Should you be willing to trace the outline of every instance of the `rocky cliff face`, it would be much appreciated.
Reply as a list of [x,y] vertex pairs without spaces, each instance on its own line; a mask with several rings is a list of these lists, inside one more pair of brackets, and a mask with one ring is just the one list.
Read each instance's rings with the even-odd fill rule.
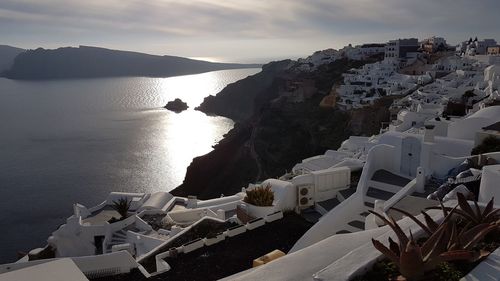
[[[388,121],[390,99],[378,103],[372,107],[350,112],[341,111],[336,109],[319,107],[321,100],[330,90],[333,84],[342,80],[341,74],[349,69],[360,66],[370,61],[359,62],[343,59],[318,67],[314,72],[301,72],[285,66],[291,61],[273,63],[265,66],[263,72],[232,84],[215,97],[207,98],[199,109],[205,112],[235,118],[238,122],[234,129],[208,154],[194,159],[189,167],[183,184],[172,192],[177,196],[195,195],[203,199],[217,197],[223,194],[233,194],[250,183],[281,175],[305,158],[323,153],[329,149],[336,149],[349,135],[371,135],[379,131],[381,122]],[[240,113],[231,106],[240,108]]]
[[223,116],[232,119],[236,122],[244,121],[252,116],[255,110],[255,105],[260,102],[257,97],[269,97],[275,94],[273,84],[278,76],[283,75],[286,68],[291,64],[291,60],[284,60],[267,64],[262,67],[262,71],[237,82],[230,84],[215,96],[210,96],[206,97],[201,105],[195,109],[210,115],[214,115]]

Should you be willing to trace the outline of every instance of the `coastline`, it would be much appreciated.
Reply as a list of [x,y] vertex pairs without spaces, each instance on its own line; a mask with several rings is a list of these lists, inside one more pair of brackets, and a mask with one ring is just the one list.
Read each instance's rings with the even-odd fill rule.
[[[264,66],[262,72],[229,85],[214,97],[209,97],[196,109],[206,113],[224,116],[235,120],[235,125],[214,148],[209,154],[194,158],[187,170],[185,179],[181,185],[172,190],[172,194],[179,196],[195,195],[202,199],[218,197],[222,194],[231,194],[237,192],[250,183],[281,176],[291,169],[293,165],[301,160],[324,152],[329,149],[336,149],[350,134],[371,135],[379,132],[381,123],[389,120],[388,104],[392,103],[392,98],[381,99],[377,104],[368,108],[346,112],[332,108],[321,108],[319,105],[325,94],[329,92],[333,84],[341,80],[343,71],[374,61],[371,59],[360,62],[343,59],[323,66],[314,72],[289,72],[290,61],[274,62]],[[309,99],[299,103],[291,102],[279,98],[279,93],[292,81],[301,81],[307,79],[314,79],[315,91]],[[242,88],[248,89],[241,93]],[[248,97],[253,98],[250,103]]]
[[[144,78],[109,78],[86,80],[82,79],[35,82],[18,81],[0,78],[2,91],[0,106],[0,114],[5,121],[0,126],[6,134],[1,141],[1,165],[0,177],[5,196],[11,199],[2,204],[2,225],[9,225],[9,230],[2,239],[2,262],[15,261],[17,251],[25,251],[45,244],[47,237],[70,215],[73,203],[80,203],[88,206],[97,205],[110,191],[137,192],[153,192],[173,189],[183,181],[188,166],[194,157],[210,152],[214,144],[233,127],[233,122],[223,117],[206,118],[203,113],[190,110],[177,114],[161,108],[162,104],[177,95],[186,95],[186,102],[195,104],[203,100],[197,85],[211,77],[222,82],[203,88],[213,95],[228,83],[244,78],[258,70],[231,70],[212,73],[164,79]],[[26,202],[43,202],[30,208],[19,208]],[[177,88],[169,85],[178,85],[183,92],[176,92]],[[199,77],[201,82],[188,82]],[[180,150],[184,146],[189,147],[187,152]],[[197,127],[200,123],[204,129],[200,131]],[[181,86],[186,83],[194,87]],[[200,139],[209,140],[200,143]]]

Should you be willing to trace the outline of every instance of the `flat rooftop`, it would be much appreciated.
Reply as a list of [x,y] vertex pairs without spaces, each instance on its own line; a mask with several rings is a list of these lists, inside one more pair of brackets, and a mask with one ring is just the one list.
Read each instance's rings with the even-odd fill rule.
[[70,258],[65,258],[44,263],[21,269],[2,274],[0,274],[0,281],[26,281],[30,280],[43,281],[69,280],[74,281],[89,281],[76,265]]
[[110,206],[105,206],[104,208],[96,212],[91,214],[87,219],[82,220],[82,223],[88,223],[91,225],[101,225],[108,221],[112,218],[114,217],[118,219],[122,216]]

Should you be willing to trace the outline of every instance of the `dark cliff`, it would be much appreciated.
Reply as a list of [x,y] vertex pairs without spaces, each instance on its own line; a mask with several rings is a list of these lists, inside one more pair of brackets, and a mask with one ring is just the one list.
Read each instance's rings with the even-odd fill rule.
[[[387,106],[392,102],[390,98],[385,98],[370,107],[354,111],[343,111],[333,108],[320,108],[319,103],[330,90],[333,84],[341,81],[343,72],[372,61],[359,62],[344,59],[319,67],[315,72],[300,72],[288,70],[277,62],[263,68],[274,69],[267,74],[261,73],[237,82],[223,91],[224,95],[207,99],[211,109],[219,115],[234,117],[231,108],[236,101],[228,96],[242,96],[240,89],[246,85],[251,85],[246,94],[253,97],[253,101],[247,101],[246,105],[252,108],[252,114],[240,114],[238,121],[243,118],[209,154],[195,158],[188,168],[185,180],[173,193],[180,196],[195,195],[203,199],[217,197],[221,194],[233,194],[250,183],[282,175],[303,159],[312,156],[324,153],[327,149],[337,149],[343,141],[351,135],[371,135],[379,132],[381,122],[388,121],[390,114]],[[286,94],[289,88],[296,92],[308,87],[307,96],[303,101],[291,101]],[[205,110],[209,107],[203,104],[199,108]]]
[[165,77],[199,73],[217,70],[254,67],[258,67],[259,65],[221,63],[215,63],[172,56],[159,56],[127,51],[122,51],[93,47],[80,46],[79,48],[68,47],[51,50],[42,49],[30,50],[20,54],[16,57],[12,66],[4,75],[8,78],[15,79],[53,79],[107,77],[132,76],[159,77]]
[[259,96],[266,97],[273,94],[272,85],[278,75],[282,75],[284,70],[290,65],[291,60],[284,60],[267,64],[262,67],[262,71],[256,74],[231,84],[226,87],[219,93],[215,96],[210,96],[206,97],[201,105],[195,109],[210,115],[214,115],[223,116],[238,121],[242,121],[251,117],[254,112],[254,105],[260,101],[255,99]]

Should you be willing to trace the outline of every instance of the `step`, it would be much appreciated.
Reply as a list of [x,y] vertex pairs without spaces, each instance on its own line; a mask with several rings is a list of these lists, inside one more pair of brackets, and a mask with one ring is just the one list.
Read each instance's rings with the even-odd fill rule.
[[371,181],[375,181],[398,186],[403,187],[411,181],[411,179],[406,178],[399,175],[397,175],[386,170],[380,169],[382,170],[377,170],[372,177]]
[[383,190],[394,193],[396,193],[402,189],[403,187],[397,185],[393,185],[381,182],[371,180],[369,181],[368,182],[368,186],[371,187]]
[[117,237],[125,239],[127,238],[127,235],[126,234],[118,233],[113,233],[112,237]]
[[357,215],[353,217],[353,220],[362,221],[360,222],[365,222],[366,218],[366,216],[358,215]]
[[413,192],[411,195],[412,196],[423,198],[427,198],[428,194],[426,193]]
[[319,218],[320,218],[323,216],[313,208],[309,208],[301,211],[301,216],[307,221],[314,223],[318,222]]
[[128,241],[124,239],[118,239],[112,238],[110,242],[110,244],[120,244],[125,243]]
[[365,201],[364,204],[365,206],[372,210],[373,210],[374,206],[374,203],[369,202]]
[[[392,197],[395,193],[372,187],[369,187],[369,188],[366,194],[367,197],[371,197],[372,198],[386,201]],[[364,200],[367,201],[369,200]]]
[[336,206],[340,204],[340,201],[336,198],[332,198],[330,199],[325,201],[319,202],[317,202],[317,204],[328,212],[329,211],[336,207]]
[[371,213],[367,212],[363,212],[359,214],[359,215],[363,217],[366,217]]
[[423,198],[427,198],[427,196],[437,190],[436,188],[429,187],[428,189],[427,186],[424,190],[424,193],[416,192],[416,191],[411,194],[413,196]]
[[365,225],[364,221],[354,220],[350,222],[347,224],[353,227],[360,229],[358,230],[363,230],[365,229]]
[[344,200],[345,200],[350,197],[350,196],[356,192],[356,188],[347,188],[349,189],[340,190],[339,192],[340,194],[343,199]]
[[347,224],[341,228],[343,229],[341,230],[346,230],[350,232],[351,233],[362,231],[365,229],[361,229],[357,227]]

